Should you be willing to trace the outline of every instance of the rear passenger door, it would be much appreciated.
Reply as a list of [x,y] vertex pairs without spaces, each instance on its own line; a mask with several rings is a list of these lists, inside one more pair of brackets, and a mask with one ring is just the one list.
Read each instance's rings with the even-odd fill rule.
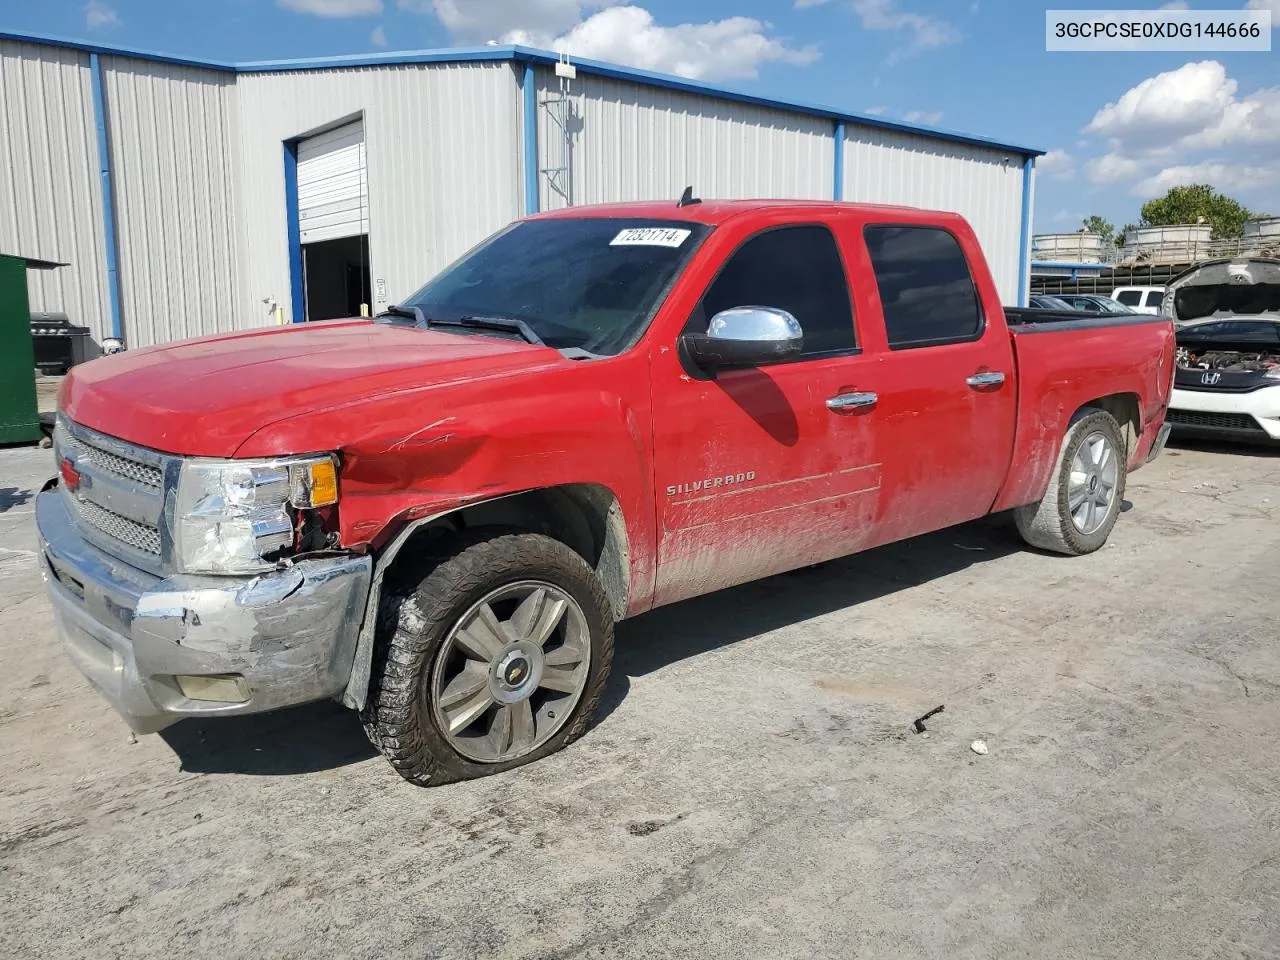
[[877,542],[889,542],[977,518],[987,513],[1008,473],[1016,416],[1015,375],[1010,337],[1002,322],[988,323],[987,308],[999,310],[998,301],[985,307],[968,260],[957,236],[943,227],[872,223],[862,229],[866,251],[884,321],[885,344],[876,369],[876,430],[883,475],[882,510],[877,527]]

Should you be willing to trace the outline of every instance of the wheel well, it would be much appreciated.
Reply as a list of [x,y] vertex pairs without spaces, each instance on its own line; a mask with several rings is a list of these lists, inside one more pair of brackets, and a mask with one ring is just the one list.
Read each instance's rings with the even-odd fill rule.
[[1080,409],[1091,408],[1101,409],[1111,414],[1120,426],[1126,445],[1126,450],[1129,455],[1136,449],[1141,431],[1141,417],[1139,396],[1133,393],[1117,393],[1092,400],[1083,405]]
[[592,484],[571,484],[528,491],[461,508],[417,529],[394,558],[389,574],[402,564],[411,562],[426,550],[428,541],[435,547],[441,537],[455,536],[463,530],[492,526],[545,534],[569,546],[592,566],[609,600],[615,620],[622,620],[627,609],[630,578],[629,546],[624,518],[616,497],[607,488]]

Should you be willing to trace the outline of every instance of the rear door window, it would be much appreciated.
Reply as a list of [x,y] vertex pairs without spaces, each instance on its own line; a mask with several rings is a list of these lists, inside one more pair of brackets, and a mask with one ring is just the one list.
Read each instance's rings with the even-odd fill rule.
[[1136,307],[1140,306],[1142,298],[1142,292],[1138,290],[1125,290],[1119,292],[1116,297],[1119,302],[1130,307]]
[[942,228],[892,225],[874,225],[865,227],[864,235],[877,283],[890,347],[896,349],[921,347],[977,339],[983,331],[983,316],[969,266],[957,239]]
[[1146,307],[1151,308],[1158,308],[1160,307],[1163,295],[1160,291],[1149,291],[1146,296]]

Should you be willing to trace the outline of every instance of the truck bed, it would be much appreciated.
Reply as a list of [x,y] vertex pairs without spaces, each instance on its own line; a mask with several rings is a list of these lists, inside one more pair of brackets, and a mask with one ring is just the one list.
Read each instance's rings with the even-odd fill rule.
[[1022,332],[1037,332],[1042,328],[1050,328],[1056,331],[1064,329],[1091,329],[1103,327],[1138,325],[1149,323],[1169,322],[1167,318],[1152,314],[1116,315],[1072,310],[1068,311],[1047,310],[1025,307],[1004,307],[1006,323],[1012,329]]

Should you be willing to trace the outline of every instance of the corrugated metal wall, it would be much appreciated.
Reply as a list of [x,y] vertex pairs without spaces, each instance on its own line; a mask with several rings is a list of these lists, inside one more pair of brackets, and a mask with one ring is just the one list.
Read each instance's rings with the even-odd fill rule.
[[103,58],[113,174],[123,327],[128,345],[135,347],[218,332],[239,326],[232,317],[244,307],[240,291],[240,258],[236,242],[236,195],[234,150],[239,134],[236,118],[235,78],[233,74],[118,57]]
[[281,141],[300,137],[345,120],[363,116],[367,152],[371,264],[373,280],[383,279],[390,303],[409,294],[462,252],[520,214],[520,114],[516,74],[509,63],[401,65],[370,68],[240,75],[237,88],[242,129],[240,156],[241,209],[245,225],[241,238],[246,274],[241,306],[257,324],[265,318],[263,298],[275,297],[289,314],[289,274]]
[[73,324],[88,326],[95,341],[110,333],[107,271],[103,241],[103,212],[89,54],[67,49],[0,41],[0,251],[69,263],[57,271],[31,271],[27,277],[32,310],[65,312]]
[[1023,158],[1010,152],[947,142],[908,134],[850,125],[847,129],[844,162],[844,197],[845,201],[899,204],[958,212],[970,221],[983,247],[1004,303],[1018,303],[1022,198]]
[[[688,184],[703,198],[784,198],[831,199],[834,173],[833,125],[832,121],[580,73],[572,85],[571,137],[572,201],[575,205],[600,202],[677,198]],[[545,100],[559,96],[559,82],[552,71],[538,70],[540,167],[552,168],[564,165],[564,136]],[[544,173],[540,187],[542,209],[558,209],[568,203]]]

